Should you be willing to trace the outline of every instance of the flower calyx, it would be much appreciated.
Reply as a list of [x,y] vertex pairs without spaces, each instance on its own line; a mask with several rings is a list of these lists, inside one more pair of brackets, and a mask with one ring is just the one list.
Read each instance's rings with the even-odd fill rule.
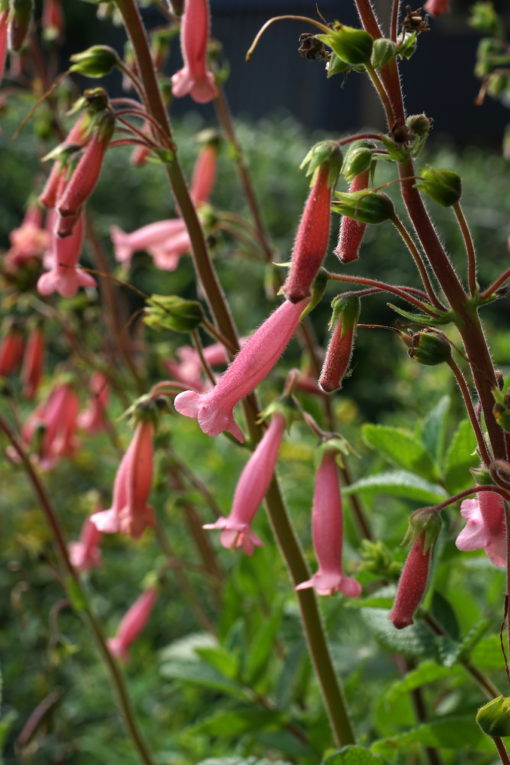
[[403,336],[404,342],[409,345],[408,353],[411,358],[420,363],[429,366],[433,366],[450,360],[451,356],[451,347],[449,342],[445,335],[436,331],[424,329],[409,335],[411,336]]
[[476,722],[484,733],[491,737],[504,737],[510,735],[510,698],[499,696],[490,701],[479,709],[476,716]]
[[446,207],[454,205],[458,203],[462,194],[461,179],[459,175],[453,171],[435,168],[428,166],[421,171],[421,178],[416,185],[419,190],[426,194],[439,204]]
[[333,141],[322,141],[315,144],[306,155],[300,165],[300,169],[306,168],[306,174],[311,176],[311,186],[315,183],[316,177],[319,171],[325,166],[328,170],[328,176],[327,183],[330,188],[334,187],[341,169],[343,161],[342,152],[337,142]]
[[205,318],[202,306],[198,301],[184,299],[175,295],[153,295],[148,299],[144,314],[144,323],[153,329],[160,330],[168,329],[177,332],[191,332],[197,329]]
[[393,218],[395,213],[392,200],[386,194],[370,190],[364,190],[355,192],[335,192],[338,201],[333,202],[332,209],[335,212],[363,223],[371,224],[380,223]]

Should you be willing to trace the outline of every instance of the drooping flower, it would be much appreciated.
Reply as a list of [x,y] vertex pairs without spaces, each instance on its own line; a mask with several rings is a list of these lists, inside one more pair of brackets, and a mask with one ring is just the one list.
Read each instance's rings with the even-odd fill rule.
[[35,396],[42,378],[43,372],[44,344],[44,333],[42,323],[38,322],[32,329],[28,337],[27,343],[24,352],[21,374],[21,378],[23,385],[23,393],[26,398],[31,399]]
[[286,423],[284,414],[277,411],[272,417],[270,425],[245,466],[238,481],[234,496],[231,513],[227,518],[221,516],[215,523],[203,525],[207,529],[221,529],[220,541],[225,548],[236,548],[241,547],[248,555],[252,554],[255,546],[263,546],[262,542],[251,530],[250,525],[267,491],[273,475]]
[[338,470],[336,463],[335,450],[331,448],[325,448],[316,476],[312,515],[312,534],[315,553],[319,564],[319,571],[308,580],[297,585],[296,591],[313,587],[319,595],[330,595],[338,591],[349,597],[357,597],[361,592],[361,585],[355,579],[345,575],[342,568],[343,526],[343,515]]
[[216,173],[218,150],[218,142],[213,140],[205,144],[200,150],[196,160],[193,172],[190,194],[190,196],[197,207],[209,201],[214,185]]
[[360,308],[359,298],[348,296],[336,298],[333,302],[333,316],[332,323],[336,322],[327,350],[319,379],[319,385],[324,392],[330,393],[341,387],[343,379],[348,369],[352,357],[354,340]]
[[[167,361],[166,366],[173,379],[191,387],[200,392],[208,388],[208,383],[204,382],[202,375],[202,367],[199,355],[195,348],[188,346],[182,346],[176,350],[176,355],[179,361]],[[203,348],[203,354],[206,361],[211,367],[227,364],[228,360],[227,354],[224,346],[220,343],[214,343]],[[242,348],[246,342],[248,338],[239,338],[239,346]]]
[[424,6],[425,12],[435,17],[443,15],[451,10],[450,9],[449,0],[427,0]]
[[253,391],[256,386],[266,377],[275,365],[284,351],[298,326],[301,314],[307,304],[307,299],[297,303],[283,302],[251,336],[212,390],[205,393],[189,391],[178,394],[174,403],[177,412],[189,417],[196,417],[203,432],[213,436],[227,430],[242,443],[244,437],[233,416],[233,408],[240,400]]
[[174,271],[178,266],[182,255],[192,250],[191,243],[187,229],[183,223],[183,228],[167,239],[164,244],[149,247],[147,251],[152,256],[154,264],[158,269]]
[[102,535],[88,516],[82,527],[79,541],[71,541],[68,546],[69,557],[73,566],[80,572],[84,572],[101,566],[102,558],[99,543]]
[[[53,239],[53,260],[51,270],[41,275],[37,283],[37,289],[40,294],[45,296],[57,291],[62,297],[71,297],[75,295],[79,287],[91,288],[96,286],[96,281],[92,276],[81,269],[77,268],[77,264],[81,251],[84,235],[84,214],[82,210],[70,236],[62,237],[55,232]],[[57,216],[56,226],[58,231],[60,216]]]
[[507,559],[506,542],[506,523],[502,498],[495,492],[485,491],[479,493],[477,499],[466,499],[461,504],[461,515],[468,522],[456,539],[456,545],[459,550],[468,551],[484,549],[489,558],[496,566],[505,567]]
[[153,437],[154,427],[151,419],[144,419],[137,424],[133,438],[119,465],[114,484],[112,508],[95,513],[90,517],[98,530],[104,533],[122,533],[136,539],[142,535],[147,527],[155,525],[155,519],[153,510],[148,501],[152,485],[153,471]]
[[10,321],[5,323],[5,333],[0,343],[0,376],[6,376],[10,374],[18,368],[21,362],[23,356],[24,342],[24,334],[20,326],[14,322]]
[[106,425],[105,412],[109,393],[106,379],[102,373],[98,372],[94,372],[92,376],[89,388],[91,395],[90,403],[87,409],[80,413],[78,420],[78,426],[88,433],[92,434],[105,429]]
[[61,40],[64,32],[64,19],[61,0],[44,0],[41,23],[44,38],[51,41],[56,40]]
[[[338,243],[334,251],[342,263],[347,263],[358,259],[359,255],[359,250],[366,228],[367,224],[355,220],[346,216],[342,216],[340,226]],[[367,170],[355,176],[350,185],[348,191],[349,193],[360,191],[368,187],[370,175],[370,170]]]
[[28,445],[32,445],[42,470],[51,470],[60,458],[73,456],[78,446],[76,438],[77,420],[79,405],[78,397],[70,384],[66,383],[58,383],[52,390],[46,400],[39,405],[28,419],[22,429],[23,441]]
[[181,22],[181,30],[180,35],[182,56],[184,61],[184,67],[172,76],[172,92],[175,97],[181,97],[189,94],[197,103],[207,103],[216,97],[217,91],[213,74],[207,69],[207,50],[209,34],[209,10],[207,0],[187,0]]
[[110,235],[114,246],[115,256],[116,260],[120,262],[129,262],[134,252],[145,250],[149,251],[155,248],[164,246],[170,239],[186,230],[185,223],[179,218],[174,218],[155,222],[142,227],[130,233],[126,233],[116,226],[110,227]]
[[42,226],[42,216],[40,208],[37,204],[30,204],[20,226],[12,231],[9,236],[11,244],[11,248],[6,254],[6,261],[17,269],[23,261],[41,257],[48,244],[48,233]]
[[146,590],[129,609],[123,617],[120,623],[115,636],[107,641],[111,653],[118,658],[124,661],[129,661],[129,655],[128,648],[138,636],[145,626],[149,618],[157,597],[157,589],[153,587]]
[[7,53],[7,31],[8,9],[2,10],[2,6],[0,6],[0,85],[2,82],[5,69],[5,65]]

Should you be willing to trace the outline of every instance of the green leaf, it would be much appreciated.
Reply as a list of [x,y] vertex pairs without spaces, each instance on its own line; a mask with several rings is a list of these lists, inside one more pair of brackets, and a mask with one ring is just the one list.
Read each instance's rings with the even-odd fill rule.
[[458,716],[446,717],[430,723],[421,725],[416,728],[398,736],[394,736],[375,742],[371,747],[374,752],[383,755],[394,757],[397,751],[407,751],[413,748],[415,744],[420,744],[420,750],[424,747],[432,747],[456,750],[458,758],[461,752],[469,752],[478,751],[482,752],[491,751],[492,743],[481,731],[475,723],[474,711],[472,716]]
[[487,636],[480,641],[471,652],[470,659],[476,667],[483,670],[496,669],[503,670],[504,666],[504,660],[499,635],[494,634]]
[[164,678],[183,682],[219,691],[227,695],[239,698],[244,698],[245,696],[243,689],[235,683],[227,679],[221,674],[204,662],[165,662],[161,667],[161,673]]
[[423,442],[433,457],[440,463],[443,456],[445,443],[446,431],[446,421],[450,405],[450,397],[446,395],[441,398],[437,404],[429,413],[423,422],[422,431]]
[[343,493],[347,495],[371,491],[403,498],[421,503],[436,504],[446,499],[448,495],[441,486],[429,482],[407,471],[401,470],[381,473],[363,478],[343,489]]
[[[398,314],[411,321],[411,322],[429,326],[430,325],[441,325],[450,323],[452,320],[452,313],[444,311],[439,312],[435,317],[425,313],[418,313],[406,310],[389,302],[388,306],[394,310]],[[434,308],[431,305],[430,308]]]
[[198,765],[290,765],[290,763],[279,760],[277,761],[270,761],[266,759],[260,759],[256,757],[243,758],[241,757],[222,757],[218,758],[208,758],[199,762]]
[[406,656],[420,658],[436,658],[436,643],[434,637],[428,628],[418,621],[413,625],[401,630],[397,630],[390,621],[388,611],[376,608],[366,608],[361,611],[364,621],[379,643],[388,650],[397,653],[401,653]]
[[430,660],[423,663],[414,670],[407,673],[404,678],[393,683],[388,689],[384,695],[383,702],[390,708],[399,696],[410,692],[427,684],[443,678],[452,676],[452,672],[450,668],[440,665]]
[[266,621],[264,621],[260,628],[253,637],[247,659],[246,666],[246,681],[248,685],[253,686],[259,679],[264,670],[268,670],[271,656],[274,654],[274,647],[275,639],[281,624],[283,613],[283,603],[279,603],[273,610],[271,617]]
[[222,709],[187,729],[187,733],[211,735],[225,739],[239,736],[248,733],[254,733],[264,728],[281,725],[284,718],[281,712],[269,709],[261,709],[253,705],[248,705],[229,710]]
[[234,679],[237,674],[239,666],[238,656],[220,647],[205,647],[195,649],[196,654],[220,673],[229,679]]
[[353,608],[380,608],[388,610],[392,607],[396,591],[396,585],[389,585],[376,591],[369,596],[364,598],[353,598],[346,602],[346,607]]
[[382,765],[383,761],[368,750],[358,746],[350,745],[345,747],[331,755],[327,756],[323,761],[322,765]]
[[438,479],[438,470],[430,455],[422,443],[415,437],[413,433],[404,429],[383,425],[364,424],[362,428],[362,435],[367,444],[385,456],[392,462],[399,466],[428,480]]
[[455,494],[472,485],[473,481],[469,468],[479,465],[479,458],[476,453],[476,439],[471,424],[468,420],[463,420],[459,425],[451,441],[446,453],[444,463],[444,474],[446,487],[451,494]]

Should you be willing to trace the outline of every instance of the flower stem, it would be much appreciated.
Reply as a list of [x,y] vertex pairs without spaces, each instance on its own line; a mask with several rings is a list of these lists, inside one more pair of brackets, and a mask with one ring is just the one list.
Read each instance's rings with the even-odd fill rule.
[[476,253],[470,229],[463,212],[460,202],[456,202],[452,207],[462,234],[464,240],[466,251],[467,262],[468,284],[471,295],[473,296],[478,292],[477,273],[477,266]]
[[469,418],[475,434],[479,450],[483,461],[487,467],[491,464],[492,459],[487,447],[484,436],[479,423],[473,404],[467,383],[461,370],[451,356],[447,363],[450,367],[456,379],[460,389]]
[[391,220],[399,232],[411,255],[419,272],[423,285],[432,304],[437,308],[441,310],[445,310],[445,308],[436,297],[434,290],[427,272],[425,264],[417,247],[408,231],[398,216],[394,215]]

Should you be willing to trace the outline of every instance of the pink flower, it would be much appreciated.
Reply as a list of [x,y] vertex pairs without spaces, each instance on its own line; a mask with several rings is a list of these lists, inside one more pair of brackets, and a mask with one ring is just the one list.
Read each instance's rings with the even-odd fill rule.
[[[96,281],[91,275],[76,267],[81,251],[84,235],[84,216],[81,212],[70,236],[62,237],[55,233],[53,239],[54,258],[51,270],[41,275],[37,283],[37,289],[40,294],[45,296],[57,291],[62,297],[71,297],[75,295],[79,287],[91,288],[96,286]],[[57,229],[60,223],[57,217]]]
[[[367,224],[356,221],[346,216],[342,216],[340,227],[338,244],[334,252],[342,263],[347,263],[358,259],[359,255],[359,250],[366,228]],[[369,183],[370,171],[366,170],[355,177],[349,187],[349,193],[363,190],[367,188]]]
[[115,478],[113,493],[113,503],[110,509],[94,513],[90,518],[98,530],[104,533],[114,533],[119,532],[136,539],[140,537],[148,526],[155,527],[155,519],[152,507],[147,504],[152,485],[153,471],[153,424],[149,419],[138,422],[132,440],[121,462]]
[[199,152],[195,165],[193,173],[190,195],[196,206],[206,203],[209,199],[214,185],[217,163],[217,159],[218,149],[217,145],[211,142],[205,145]]
[[12,322],[8,326],[7,331],[0,344],[0,376],[6,376],[10,374],[18,368],[21,362],[23,356],[24,342],[24,335],[19,326]]
[[152,223],[130,233],[126,233],[116,226],[110,227],[110,234],[114,247],[116,260],[120,262],[125,262],[130,260],[134,252],[153,248],[163,246],[173,237],[183,232],[186,228],[184,222],[179,218],[175,218]]
[[[167,361],[166,366],[173,379],[201,392],[208,388],[208,383],[203,381],[202,374],[202,368],[200,358],[196,350],[190,346],[182,346],[175,352],[179,361]],[[220,343],[215,343],[203,348],[204,357],[210,366],[226,365],[228,361],[227,354],[224,346]],[[241,348],[245,345],[247,338],[239,338],[239,344]]]
[[347,372],[352,356],[354,344],[354,340],[360,308],[360,302],[358,298],[352,297],[339,297],[334,306],[334,321],[337,313],[336,323],[327,350],[319,379],[319,385],[324,392],[330,393],[342,387],[343,378]]
[[186,0],[185,10],[182,17],[180,38],[184,67],[172,76],[172,92],[175,97],[181,97],[189,94],[198,103],[207,103],[216,97],[217,91],[213,75],[207,68],[207,49],[209,33],[209,10],[207,0]]
[[335,459],[335,451],[327,448],[317,471],[312,514],[312,533],[315,552],[319,563],[319,570],[312,578],[297,585],[296,590],[314,588],[319,595],[330,595],[338,591],[349,597],[357,597],[361,592],[361,586],[355,579],[345,576],[342,569],[343,524],[342,505],[338,472]]
[[2,83],[5,67],[6,58],[7,54],[7,30],[8,10],[3,10],[5,11],[0,12],[0,84]]
[[220,543],[227,548],[234,548],[241,547],[248,555],[252,555],[255,546],[263,546],[262,542],[250,529],[251,522],[266,493],[272,478],[281,442],[286,425],[285,416],[277,411],[273,416],[269,427],[253,453],[242,472],[235,491],[231,513],[228,518],[220,517],[215,523],[203,525],[207,529],[221,529]]
[[129,655],[128,649],[143,629],[149,618],[157,597],[157,589],[153,587],[145,591],[128,610],[122,619],[119,625],[116,636],[108,640],[108,646],[112,654],[123,661],[129,661]]
[[331,186],[329,182],[330,165],[324,164],[320,168],[305,205],[296,236],[290,269],[282,290],[289,301],[296,302],[301,301],[310,294],[310,288],[325,256],[329,238],[331,195]]
[[456,539],[456,545],[459,550],[468,551],[483,549],[494,564],[500,567],[506,567],[507,554],[506,547],[506,523],[502,498],[495,492],[484,491],[479,493],[477,499],[466,499],[461,504],[461,515],[468,522]]
[[91,521],[88,517],[82,527],[79,541],[73,541],[69,543],[68,548],[69,555],[72,565],[79,571],[84,572],[93,568],[100,567],[102,562],[99,544],[102,534]]
[[416,538],[410,550],[401,574],[395,599],[390,615],[390,620],[397,629],[402,629],[414,623],[414,615],[423,597],[427,587],[430,565],[433,549],[432,544],[425,552],[426,536],[423,531]]
[[11,244],[11,249],[7,252],[6,257],[7,262],[17,268],[24,261],[34,258],[38,258],[42,255],[48,244],[48,233],[42,227],[42,217],[40,208],[35,204],[31,204],[28,208],[23,220],[21,226],[13,230],[9,236]]
[[87,433],[92,434],[104,429],[106,426],[105,412],[108,399],[108,392],[107,381],[103,374],[99,372],[95,372],[92,376],[90,386],[91,400],[88,408],[79,415],[78,422],[79,427],[86,431]]
[[178,230],[162,244],[149,247],[147,251],[153,257],[154,265],[158,268],[171,271],[175,270],[178,266],[182,255],[191,251],[191,243],[188,232],[183,221],[182,230]]
[[44,342],[44,334],[42,324],[38,323],[33,329],[30,334],[25,348],[21,374],[21,378],[23,385],[23,391],[26,398],[31,399],[35,396],[42,378],[43,372]]
[[[57,160],[53,165],[43,190],[39,197],[39,201],[46,207],[50,209],[55,207],[58,195],[62,192],[65,186],[66,167],[61,161]],[[89,136],[88,130],[90,123],[90,118],[88,114],[84,112],[76,121],[65,139],[64,145],[76,145],[83,146],[87,143]]]
[[423,9],[429,14],[436,17],[444,14],[450,11],[449,0],[427,0],[427,1]]
[[62,38],[64,30],[64,18],[61,4],[61,0],[44,0],[42,15],[42,29],[46,40],[59,40]]
[[189,391],[178,394],[174,403],[177,412],[189,417],[196,417],[203,432],[213,436],[227,430],[242,443],[244,437],[233,416],[233,407],[256,387],[269,373],[278,361],[298,326],[301,314],[308,301],[304,300],[295,304],[285,300],[251,336],[213,389],[205,393]]
[[30,444],[34,442],[35,449],[40,467],[44,470],[51,470],[60,458],[73,456],[78,446],[75,435],[76,433],[79,404],[78,398],[72,387],[66,383],[60,383],[55,386],[46,400],[40,404],[28,419],[22,430],[22,436],[25,443]]

